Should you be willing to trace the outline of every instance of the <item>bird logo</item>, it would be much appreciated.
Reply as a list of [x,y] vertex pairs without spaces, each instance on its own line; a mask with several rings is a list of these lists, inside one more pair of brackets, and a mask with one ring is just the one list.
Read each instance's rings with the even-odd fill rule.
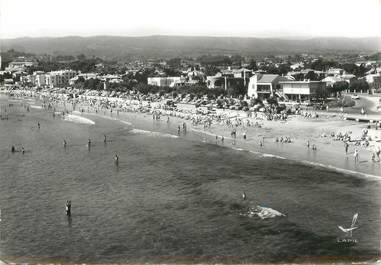
[[348,236],[348,234],[351,238],[352,236],[352,232],[359,227],[356,226],[356,224],[358,217],[358,213],[354,214],[351,225],[349,228],[345,228],[342,226],[338,226],[338,228]]

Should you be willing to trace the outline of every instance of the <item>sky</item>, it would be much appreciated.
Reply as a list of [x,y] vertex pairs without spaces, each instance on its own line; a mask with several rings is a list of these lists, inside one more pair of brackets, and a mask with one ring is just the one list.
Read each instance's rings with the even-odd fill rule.
[[212,36],[269,37],[317,37],[321,36],[330,37],[366,37],[381,36],[381,0],[228,0],[91,0],[0,0],[1,21],[0,28],[1,38],[35,37],[113,35],[130,36],[165,35]]

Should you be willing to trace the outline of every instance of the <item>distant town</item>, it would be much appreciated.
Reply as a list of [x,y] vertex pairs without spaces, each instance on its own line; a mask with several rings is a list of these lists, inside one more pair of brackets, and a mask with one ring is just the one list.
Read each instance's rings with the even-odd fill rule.
[[[195,58],[158,58],[137,60],[126,62],[109,61],[94,57],[89,58],[84,55],[70,56],[35,55],[11,50],[1,53],[2,60],[0,76],[1,86],[6,89],[53,90],[64,89],[73,96],[91,92],[92,95],[99,95],[115,97],[123,97],[123,95],[155,95],[165,98],[170,98],[178,102],[205,105],[215,103],[215,107],[242,110],[247,110],[255,105],[253,100],[262,100],[274,99],[278,102],[296,102],[303,103],[324,102],[345,92],[374,94],[381,91],[381,65],[380,54],[354,54],[331,56],[308,54],[270,56],[259,58],[248,58],[237,55],[206,55]],[[214,99],[225,97],[240,99],[232,105],[225,101],[210,102],[203,97]]]

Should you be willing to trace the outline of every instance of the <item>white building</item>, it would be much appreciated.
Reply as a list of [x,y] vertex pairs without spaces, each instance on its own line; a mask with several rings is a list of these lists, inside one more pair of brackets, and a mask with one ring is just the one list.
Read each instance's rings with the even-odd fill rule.
[[256,98],[268,98],[272,96],[274,96],[275,92],[280,89],[279,82],[281,81],[285,81],[289,80],[288,78],[281,76],[273,74],[260,74],[258,73],[254,75],[249,79],[248,90],[248,96]]
[[321,80],[326,83],[327,86],[334,86],[332,85],[338,82],[343,81],[343,79],[337,76],[328,76],[325,78]]
[[186,81],[187,80],[183,77],[148,77],[147,80],[148,85],[161,86],[166,86],[171,87],[183,85]]
[[46,85],[52,88],[55,87],[64,87],[69,85],[69,80],[75,76],[77,75],[76,71],[70,70],[62,70],[58,71],[53,71],[47,74],[46,75]]
[[285,81],[279,82],[282,92],[285,95],[290,99],[293,100],[309,100],[325,93],[326,93],[326,83],[321,81],[312,81],[306,80],[304,81]]
[[342,75],[344,72],[344,70],[340,68],[329,68],[327,71],[327,76],[335,76]]
[[366,81],[369,85],[371,89],[381,90],[381,76],[378,72],[378,74],[374,74],[366,75],[365,78]]
[[37,63],[33,60],[29,59],[25,57],[19,57],[13,61],[9,63],[8,67],[6,67],[5,71],[15,72],[19,71],[23,72],[28,67],[30,67],[36,64]]
[[69,85],[71,85],[71,86],[75,84],[75,83],[80,77],[84,78],[84,80],[90,79],[94,79],[98,78],[98,74],[94,73],[83,73],[79,74],[69,80]]
[[291,65],[290,64],[290,68],[294,71],[299,69],[303,69],[304,67],[304,63],[302,62],[297,62],[299,63],[295,63]]

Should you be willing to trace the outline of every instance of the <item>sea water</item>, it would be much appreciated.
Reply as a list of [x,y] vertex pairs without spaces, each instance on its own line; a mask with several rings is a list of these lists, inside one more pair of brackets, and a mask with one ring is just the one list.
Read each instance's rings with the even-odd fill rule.
[[[6,99],[1,99],[2,111],[7,107],[8,119],[0,120],[0,257],[6,260],[64,262],[103,262],[144,261],[158,262],[179,261],[208,262],[253,262],[300,261],[324,259],[354,259],[380,256],[380,182],[376,179],[346,174],[285,159],[238,150],[196,140],[196,136],[182,137],[171,134],[164,123],[144,123],[137,117],[125,123],[92,115],[85,116],[93,122],[82,123],[75,119],[64,120],[36,107],[28,111],[16,102],[11,107]],[[249,208],[257,205],[276,210],[283,215],[264,219],[247,214]],[[349,227],[354,213],[359,213],[356,230],[351,234],[356,244],[342,244],[340,240],[347,237],[337,226]],[[72,200],[72,215],[68,218],[65,213],[66,200]],[[10,152],[12,144],[18,150],[23,146],[26,152]],[[119,166],[114,163],[114,154],[119,155]],[[90,148],[86,145],[89,137],[92,143]],[[107,143],[102,142],[104,133],[107,137]],[[246,201],[241,198],[244,191],[247,196]],[[67,141],[66,149],[61,143]],[[38,130],[37,121],[42,125]]]

